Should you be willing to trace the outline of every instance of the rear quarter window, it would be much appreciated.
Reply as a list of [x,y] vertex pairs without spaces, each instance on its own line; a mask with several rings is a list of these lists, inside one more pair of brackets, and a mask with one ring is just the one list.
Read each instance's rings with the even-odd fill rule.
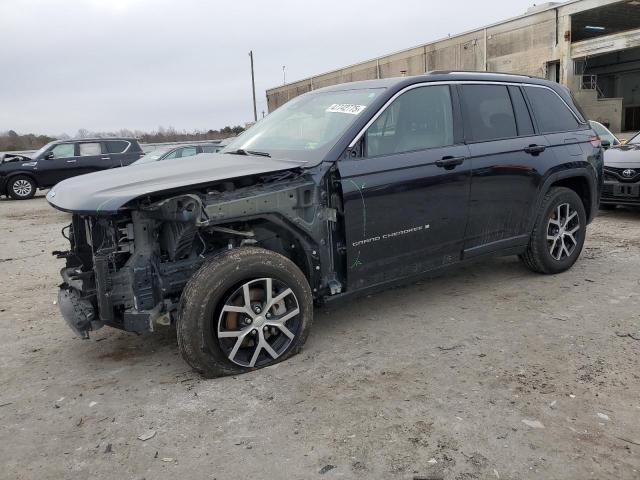
[[535,87],[525,87],[526,94],[529,99],[531,106],[538,128],[541,133],[550,133],[563,132],[577,130],[581,125],[572,112],[556,93],[547,88]]
[[129,142],[121,140],[111,140],[106,142],[107,153],[113,154],[117,154],[122,153],[130,146]]

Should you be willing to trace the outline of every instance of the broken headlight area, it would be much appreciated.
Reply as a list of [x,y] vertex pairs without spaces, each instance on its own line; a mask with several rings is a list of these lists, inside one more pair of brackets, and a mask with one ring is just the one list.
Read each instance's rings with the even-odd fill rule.
[[[205,226],[199,223],[199,214],[193,210],[193,204],[187,200],[170,205],[160,204],[151,210],[137,210],[117,216],[101,217],[74,215],[71,224],[63,233],[70,241],[70,251],[53,253],[67,261],[61,273],[63,279],[59,294],[60,309],[67,323],[81,337],[88,338],[89,332],[106,325],[133,332],[153,331],[156,324],[169,325],[174,318],[181,293],[187,281],[202,264],[207,256],[215,251],[253,242],[253,233],[228,227]],[[238,224],[239,229],[246,227]]]

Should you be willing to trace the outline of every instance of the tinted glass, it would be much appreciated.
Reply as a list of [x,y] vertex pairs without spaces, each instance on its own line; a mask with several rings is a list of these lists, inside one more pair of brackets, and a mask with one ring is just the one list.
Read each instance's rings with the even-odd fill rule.
[[527,95],[532,107],[533,113],[541,133],[565,132],[575,130],[581,125],[569,109],[556,93],[546,88],[532,87],[525,87]]
[[101,143],[79,143],[79,152],[80,156],[95,156],[101,154]]
[[214,153],[218,151],[221,147],[211,146],[203,146],[202,149],[203,149],[203,153]]
[[519,137],[520,136],[534,135],[534,130],[530,114],[522,93],[519,87],[510,86],[509,91],[516,116],[517,129]]
[[182,149],[181,150],[181,157],[187,157],[196,155],[197,151],[196,147],[186,147]]
[[445,146],[453,144],[453,116],[449,86],[431,86],[416,88],[405,93],[396,99],[376,120],[366,132],[365,140],[366,156],[371,157],[412,151]]
[[107,152],[111,154],[115,154],[122,153],[129,147],[129,142],[118,140],[106,141]]
[[169,159],[177,158],[180,149],[176,149],[168,154],[168,155],[162,157],[162,160]]
[[54,158],[58,158],[71,157],[75,156],[75,144],[71,143],[66,144],[60,144],[55,146],[52,151]]
[[516,137],[517,133],[516,121],[509,94],[506,86],[498,85],[466,85],[462,87],[463,103],[463,114],[465,119],[466,135],[470,141],[484,141]]

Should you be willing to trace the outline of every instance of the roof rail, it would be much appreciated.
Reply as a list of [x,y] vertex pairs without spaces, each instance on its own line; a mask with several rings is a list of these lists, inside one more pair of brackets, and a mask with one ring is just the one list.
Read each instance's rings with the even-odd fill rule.
[[508,73],[499,72],[477,71],[452,70],[451,70],[436,70],[432,71],[429,71],[428,74],[449,74],[456,75],[460,74],[479,75],[500,75],[517,77],[528,78],[535,78],[529,75]]

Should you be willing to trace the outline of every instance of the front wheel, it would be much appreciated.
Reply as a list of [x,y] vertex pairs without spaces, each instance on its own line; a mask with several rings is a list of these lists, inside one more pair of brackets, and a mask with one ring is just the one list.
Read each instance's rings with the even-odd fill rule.
[[584,244],[586,233],[586,215],[584,206],[581,199],[573,190],[562,187],[554,187],[545,195],[526,251],[520,257],[528,268],[538,273],[553,274],[562,272],[573,266],[580,254]]
[[242,247],[217,254],[206,262],[187,283],[181,298],[177,326],[178,343],[182,356],[188,364],[207,378],[242,373],[277,363],[299,352],[307,338],[313,317],[313,301],[309,285],[304,275],[292,261],[275,252],[253,247]]
[[34,181],[29,177],[25,175],[17,175],[9,180],[7,186],[7,191],[10,197],[16,200],[25,200],[34,197],[37,187]]

